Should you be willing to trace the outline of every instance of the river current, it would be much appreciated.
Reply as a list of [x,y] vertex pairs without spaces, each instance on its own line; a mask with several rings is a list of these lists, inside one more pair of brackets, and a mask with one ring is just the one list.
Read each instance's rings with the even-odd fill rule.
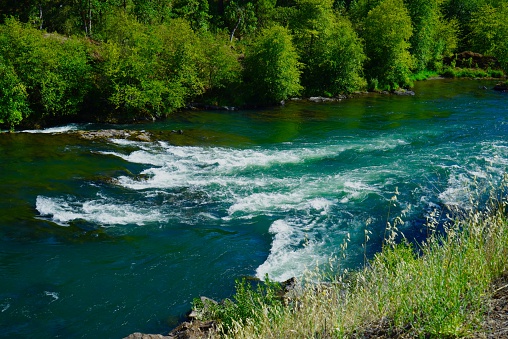
[[[190,308],[193,298],[203,295],[218,299],[228,297],[234,289],[234,280],[243,277],[265,277],[281,281],[328,262],[329,257],[342,255],[344,241],[349,243],[342,267],[353,268],[363,265],[365,253],[370,258],[381,246],[387,222],[400,215],[405,222],[398,228],[410,240],[425,238],[425,218],[436,209],[444,215],[449,208],[469,209],[469,193],[499,181],[508,168],[508,94],[492,91],[493,82],[473,80],[434,80],[416,83],[415,96],[368,94],[334,103],[288,102],[284,107],[247,111],[187,111],[174,114],[167,121],[126,126],[72,125],[44,130],[0,134],[0,336],[84,338],[120,338],[134,332],[167,333]],[[76,129],[94,130],[102,128],[134,129],[152,131],[182,130],[163,141],[141,142],[121,140],[85,141],[64,132]],[[366,229],[372,233],[364,251]]]

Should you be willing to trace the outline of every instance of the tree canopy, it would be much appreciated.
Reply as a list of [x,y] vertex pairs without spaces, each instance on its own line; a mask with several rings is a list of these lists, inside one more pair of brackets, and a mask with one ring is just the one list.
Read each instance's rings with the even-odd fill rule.
[[119,120],[163,117],[193,101],[219,105],[263,104],[279,102],[297,94],[333,96],[366,89],[387,90],[410,86],[412,74],[426,70],[443,71],[447,66],[442,61],[456,53],[469,50],[496,58],[504,71],[508,71],[508,6],[504,0],[256,0],[153,0],[19,1],[0,0],[0,127],[13,128],[19,124],[79,114],[82,118],[105,119],[114,115]]

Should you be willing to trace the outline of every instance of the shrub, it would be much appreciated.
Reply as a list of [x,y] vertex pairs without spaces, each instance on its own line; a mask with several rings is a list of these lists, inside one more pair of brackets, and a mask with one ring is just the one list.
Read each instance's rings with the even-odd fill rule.
[[379,85],[382,89],[395,88],[411,85],[409,77],[411,73],[410,70],[413,65],[413,59],[409,52],[409,39],[412,34],[411,20],[408,12],[401,0],[384,0],[377,6],[368,13],[364,23],[364,36],[368,61],[366,67],[366,71],[369,78],[377,78]]
[[270,281],[267,275],[264,282],[258,282],[255,288],[245,278],[236,281],[235,288],[234,301],[227,299],[220,303],[215,303],[209,300],[195,299],[193,303],[193,309],[199,314],[202,319],[218,321],[221,330],[227,333],[238,326],[243,326],[259,324],[266,320],[270,321],[274,321],[283,305],[281,294],[282,289],[280,283]]
[[299,93],[302,88],[300,84],[300,71],[301,65],[298,61],[298,56],[292,42],[292,38],[287,29],[280,26],[272,26],[272,27],[262,30],[260,36],[254,40],[247,50],[244,62],[244,81],[252,91],[253,99],[257,102],[265,104],[270,104],[279,102]]
[[495,56],[499,61],[505,72],[508,72],[508,25],[505,23],[508,16],[508,4],[505,2],[500,2],[499,6],[495,7],[488,4],[483,6],[473,13],[470,25],[471,34],[470,39],[473,46],[478,52],[489,55]]
[[[91,85],[91,68],[87,45],[84,40],[52,34],[37,30],[24,25],[13,19],[7,19],[5,25],[0,27],[0,54],[10,66],[3,71],[11,74],[9,82],[18,82],[16,93],[24,97],[25,90],[31,110],[41,117],[70,115],[78,113]],[[17,122],[21,121],[18,114]],[[17,79],[12,78],[14,73]]]
[[17,76],[12,66],[6,64],[0,55],[0,125],[4,124],[11,130],[30,114],[30,110],[28,100],[28,94],[24,85]]
[[117,110],[124,115],[159,117],[165,117],[174,110],[183,107],[189,99],[204,92],[207,80],[210,74],[205,74],[206,63],[200,39],[185,21],[178,19],[150,28],[144,27],[133,18],[125,14],[119,13],[115,20],[109,20],[110,26],[107,30],[107,42],[103,44],[101,53],[104,61],[99,64],[100,72],[103,76],[100,85],[108,101]]

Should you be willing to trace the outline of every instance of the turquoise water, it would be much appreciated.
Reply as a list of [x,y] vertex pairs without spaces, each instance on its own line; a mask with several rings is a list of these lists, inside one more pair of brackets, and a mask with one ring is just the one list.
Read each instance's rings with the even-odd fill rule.
[[[350,238],[345,266],[356,267],[362,264],[365,228],[373,233],[367,247],[369,256],[380,248],[386,222],[401,214],[405,222],[400,228],[408,239],[423,239],[425,218],[433,209],[469,208],[468,189],[499,181],[508,166],[508,95],[481,88],[494,85],[488,81],[437,80],[417,83],[415,97],[368,95],[331,104],[288,103],[285,107],[253,111],[180,112],[164,122],[127,126],[72,125],[49,130],[0,135],[0,326],[3,336],[85,338],[120,338],[134,332],[167,333],[190,308],[192,299],[202,294],[219,300],[231,294],[236,277],[269,275],[272,279],[283,280],[297,275],[339,253],[345,239]],[[66,129],[128,128],[161,132],[182,129],[184,134],[163,133],[164,141],[147,143],[127,141],[83,141],[62,132]],[[398,190],[397,201],[391,200]]]

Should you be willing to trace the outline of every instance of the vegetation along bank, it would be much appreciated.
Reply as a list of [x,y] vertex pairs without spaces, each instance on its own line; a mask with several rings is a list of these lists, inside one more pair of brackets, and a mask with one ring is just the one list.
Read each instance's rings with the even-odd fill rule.
[[[330,261],[331,273],[322,270],[308,273],[299,281],[292,280],[281,284],[267,280],[256,286],[245,280],[238,280],[234,296],[219,303],[203,297],[194,302],[193,321],[183,323],[166,336],[133,333],[127,339],[147,338],[366,338],[505,338],[508,327],[506,312],[508,305],[508,223],[507,215],[508,193],[507,175],[498,187],[482,188],[470,195],[471,208],[455,211],[445,215],[436,209],[430,214],[425,225],[428,235],[427,241],[419,244],[410,243],[396,227],[404,222],[400,217],[392,223],[387,223],[383,248],[372,260],[366,262],[362,269],[349,272],[340,268],[347,252],[347,240],[344,244],[343,251]],[[365,243],[369,242],[369,231],[365,232]]]
[[[75,2],[52,0],[41,2],[16,2],[0,0],[0,128],[7,129],[73,121],[131,121],[162,118],[192,102],[221,106],[270,105],[295,96],[315,96],[332,97],[361,90],[392,90],[411,87],[413,81],[437,74],[449,76],[483,76],[502,77],[508,69],[508,4],[501,0],[290,0],[226,1],[220,0],[102,1],[94,0]],[[474,57],[458,60],[457,53],[468,50],[491,57],[487,63],[479,62]]]

